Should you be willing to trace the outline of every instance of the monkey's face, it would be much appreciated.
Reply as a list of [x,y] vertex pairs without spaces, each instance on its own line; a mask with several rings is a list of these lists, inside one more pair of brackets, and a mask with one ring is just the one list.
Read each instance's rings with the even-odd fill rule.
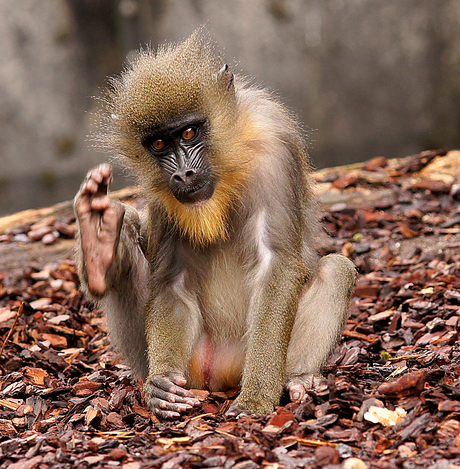
[[215,188],[216,180],[206,155],[207,151],[207,122],[205,118],[193,114],[170,120],[164,125],[145,130],[142,140],[142,144],[162,170],[169,188],[176,199],[184,205],[195,206],[201,205],[213,196]]

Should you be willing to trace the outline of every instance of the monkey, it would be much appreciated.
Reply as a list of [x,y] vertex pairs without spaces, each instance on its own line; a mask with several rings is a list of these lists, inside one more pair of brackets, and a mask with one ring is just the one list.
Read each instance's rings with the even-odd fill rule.
[[215,45],[203,31],[197,31],[182,43],[140,50],[120,75],[112,79],[104,100],[98,143],[116,161],[136,177],[146,199],[146,207],[139,211],[108,196],[112,175],[111,165],[105,162],[89,172],[73,202],[78,224],[78,271],[84,291],[105,310],[112,342],[125,358],[135,374],[144,379],[145,402],[159,418],[178,418],[200,404],[190,389],[198,388],[219,391],[239,386],[239,393],[228,410],[229,416],[270,414],[286,391],[293,402],[301,402],[342,336],[356,275],[350,259],[334,253],[321,258],[319,248],[322,232],[303,132],[297,118],[269,91],[232,72],[215,51]]

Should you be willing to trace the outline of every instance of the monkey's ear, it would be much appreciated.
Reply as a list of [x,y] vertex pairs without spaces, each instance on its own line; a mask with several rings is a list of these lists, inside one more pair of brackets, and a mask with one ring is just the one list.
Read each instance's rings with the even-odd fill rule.
[[220,70],[217,75],[217,81],[222,88],[226,91],[229,91],[233,89],[233,85],[234,79],[233,73],[229,70],[228,64],[224,64],[224,65]]

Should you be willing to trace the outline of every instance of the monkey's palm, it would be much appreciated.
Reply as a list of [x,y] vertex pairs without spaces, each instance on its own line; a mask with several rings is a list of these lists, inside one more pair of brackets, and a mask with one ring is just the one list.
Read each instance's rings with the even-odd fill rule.
[[85,263],[89,289],[94,296],[102,296],[106,290],[106,275],[113,262],[123,220],[124,212],[123,206],[118,202],[110,200],[107,193],[111,178],[111,169],[109,165],[104,164],[95,168],[89,172],[75,199],[75,209],[79,223],[81,247]]

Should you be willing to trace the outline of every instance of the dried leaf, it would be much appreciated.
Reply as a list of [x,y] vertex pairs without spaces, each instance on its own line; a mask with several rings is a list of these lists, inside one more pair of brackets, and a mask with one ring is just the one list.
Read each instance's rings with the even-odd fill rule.
[[42,461],[44,456],[38,455],[26,460],[19,461],[8,466],[9,469],[33,469],[37,468]]
[[1,419],[0,420],[0,434],[11,437],[16,435],[16,433],[17,433],[15,428],[9,420]]
[[368,411],[364,415],[364,419],[369,421],[373,423],[379,423],[385,426],[394,426],[400,422],[406,417],[407,413],[403,408],[399,407],[394,411],[384,408],[373,406],[371,406]]
[[438,410],[442,412],[460,412],[460,401],[445,400],[438,403]]
[[355,289],[355,295],[359,297],[366,298],[374,298],[374,299],[378,298],[380,292],[380,288],[378,286],[364,285],[362,286],[357,286]]
[[363,170],[368,171],[374,171],[379,170],[382,168],[386,167],[388,163],[388,161],[385,157],[381,156],[377,156],[365,162],[363,166]]
[[405,238],[413,238],[419,235],[420,234],[416,231],[410,228],[407,223],[401,222],[400,222],[397,224],[402,234]]
[[460,422],[453,419],[449,419],[441,424],[437,430],[436,435],[439,439],[444,440],[452,440],[457,437],[460,433]]
[[316,463],[321,467],[329,465],[334,465],[340,463],[340,455],[338,451],[334,448],[330,446],[323,446],[315,449],[315,455]]
[[107,459],[114,460],[118,461],[127,458],[128,454],[123,449],[119,448],[113,448],[109,453],[107,456]]
[[0,406],[12,410],[16,410],[22,405],[18,403],[7,399],[0,399]]
[[209,396],[210,395],[209,391],[206,390],[194,389],[189,390],[192,392],[195,398],[201,401],[202,401],[206,400]]
[[85,418],[85,424],[88,425],[94,424],[95,422],[100,420],[102,416],[102,412],[98,409],[89,406],[86,411]]
[[269,425],[277,427],[283,427],[286,423],[291,421],[295,421],[295,418],[292,412],[282,407],[281,407],[276,410],[276,411],[270,418],[267,423],[267,425]]
[[9,321],[14,319],[16,315],[16,312],[11,310],[7,308],[0,308],[0,325],[5,326],[3,325]]
[[146,419],[150,419],[150,414],[148,410],[143,407],[140,406],[136,404],[131,407],[133,407],[133,411],[142,417]]
[[356,183],[357,179],[357,176],[348,174],[340,177],[337,179],[332,183],[333,187],[337,188],[338,189],[344,189],[351,186]]
[[122,419],[118,413],[112,412],[105,417],[106,422],[115,427],[123,428],[125,425]]
[[343,469],[368,469],[369,467],[364,461],[358,458],[353,458],[353,457],[345,460],[343,464]]

